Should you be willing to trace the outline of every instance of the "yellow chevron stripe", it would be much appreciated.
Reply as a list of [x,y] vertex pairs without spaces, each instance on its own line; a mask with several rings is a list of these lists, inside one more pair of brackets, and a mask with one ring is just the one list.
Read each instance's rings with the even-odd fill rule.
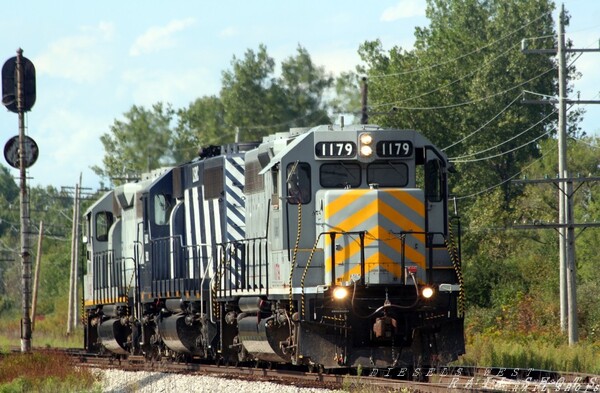
[[402,203],[410,208],[419,215],[424,218],[425,216],[425,207],[423,201],[417,198],[413,195],[409,193],[401,191],[396,190],[392,191],[385,191],[387,192]]
[[329,219],[338,212],[349,205],[352,202],[358,198],[362,197],[365,194],[370,191],[365,189],[366,190],[351,190],[343,194],[335,199],[336,200],[329,201],[325,207],[325,220]]
[[408,219],[397,210],[393,208],[384,202],[379,199],[379,205],[378,207],[379,213],[392,222],[397,224],[405,231],[423,232],[424,228]]
[[[366,207],[351,215],[337,225],[331,227],[331,229],[342,232],[347,232],[355,230],[358,226],[375,214],[377,214],[377,200],[373,200],[373,201],[366,206]],[[325,239],[325,243],[326,247],[330,244],[330,237],[326,235]]]
[[[352,258],[360,253],[360,243],[358,237],[348,245],[335,253],[335,259],[338,264],[343,264],[343,262]],[[326,273],[331,272],[331,255],[325,259],[325,269]],[[373,235],[370,237],[365,237],[365,243],[364,241],[365,249],[370,244],[376,240]],[[371,229],[372,232],[375,229]],[[368,233],[371,231],[367,231]]]
[[[381,264],[388,271],[395,277],[399,279],[402,274],[401,270],[401,266],[399,262],[395,262],[378,252],[368,258],[365,262],[365,276],[371,271]],[[336,282],[345,282],[350,281],[350,277],[355,274],[360,276],[360,265],[358,264],[351,269],[346,272],[341,276],[336,278]],[[384,262],[383,264],[380,262]]]
[[[365,275],[366,275],[381,263],[373,262],[373,260],[377,258],[380,262],[385,261],[382,265],[384,269],[391,273],[392,275],[398,279],[402,277],[401,265],[392,261],[384,256],[379,256],[379,253],[376,253],[366,261],[365,266]],[[336,278],[336,283],[349,282],[352,275],[360,275],[360,265],[356,265],[351,269],[346,272],[341,276]],[[424,282],[419,278],[418,283],[423,284]]]
[[[395,237],[389,237],[387,230],[378,225],[367,231],[367,235],[365,238],[365,250],[374,240],[379,240],[393,249],[399,250],[398,252],[400,255],[401,246],[401,242],[399,238]],[[360,244],[357,238],[347,246],[335,253],[335,259],[338,264],[342,264],[353,257],[357,256],[360,252]],[[405,250],[407,260],[425,268],[425,254],[407,246]],[[382,260],[387,260],[391,262],[393,261],[378,250],[373,254],[366,257],[366,261],[369,260],[373,261],[375,256],[381,255]],[[331,255],[325,259],[325,272],[328,273],[331,271]],[[420,241],[424,242],[424,235],[415,235]],[[400,266],[400,260],[394,262]],[[360,270],[360,264],[358,264]]]
[[345,231],[350,231],[357,230],[357,227],[364,223],[367,220],[374,216],[378,213],[378,200],[374,200],[367,205],[353,214],[349,215],[346,219],[342,221],[337,225],[334,226],[335,229],[339,229]]

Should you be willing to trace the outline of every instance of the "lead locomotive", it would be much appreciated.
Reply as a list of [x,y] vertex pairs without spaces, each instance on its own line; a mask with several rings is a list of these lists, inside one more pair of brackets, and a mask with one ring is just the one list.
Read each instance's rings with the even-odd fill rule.
[[462,277],[458,248],[448,210],[447,175],[451,168],[446,156],[417,131],[389,129],[369,125],[344,127],[324,126],[279,133],[264,138],[262,143],[241,143],[204,149],[197,159],[179,166],[152,171],[136,182],[124,184],[105,194],[86,212],[87,272],[85,276],[85,344],[88,351],[109,351],[117,355],[142,354],[149,358],[201,358],[232,362],[261,361],[325,367],[397,367],[407,365],[433,365],[454,360],[464,352]]

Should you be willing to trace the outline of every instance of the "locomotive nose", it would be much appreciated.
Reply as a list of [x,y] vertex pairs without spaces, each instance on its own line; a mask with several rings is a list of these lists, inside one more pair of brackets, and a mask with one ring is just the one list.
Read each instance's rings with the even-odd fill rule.
[[325,259],[325,282],[335,285],[350,285],[353,274],[359,276],[363,284],[399,284],[406,278],[405,269],[415,269],[417,278],[424,280],[425,257],[425,207],[423,201],[423,191],[418,189],[374,189],[350,189],[322,190],[317,193],[317,199],[322,201],[323,210],[321,215],[321,221],[317,222],[318,232],[322,233]]

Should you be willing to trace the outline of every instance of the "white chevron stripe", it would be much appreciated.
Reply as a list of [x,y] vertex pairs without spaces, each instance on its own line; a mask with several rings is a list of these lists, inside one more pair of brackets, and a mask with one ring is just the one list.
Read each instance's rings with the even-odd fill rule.
[[186,230],[186,246],[188,246],[187,251],[187,262],[189,270],[189,278],[193,278],[193,250],[189,245],[195,244],[195,240],[192,235],[192,229],[194,225],[191,219],[192,215],[191,212],[192,206],[192,202],[190,196],[192,190],[187,189],[184,193],[185,220]]
[[[200,221],[200,211],[198,191],[198,187],[194,187],[192,190],[192,208],[194,227],[194,242],[191,244],[194,246],[192,252],[193,254],[195,252],[197,258],[199,258],[200,268],[202,270],[202,260],[200,257],[200,249],[198,246],[201,242],[200,228],[202,224]],[[189,267],[191,273],[189,278],[196,278],[194,272],[194,265],[196,262],[192,260]]]
[[214,210],[214,223],[211,223],[214,225],[215,233],[215,243],[219,243],[224,241],[223,236],[222,238],[221,216],[219,207],[219,203],[218,199],[214,199],[212,202],[212,206]]

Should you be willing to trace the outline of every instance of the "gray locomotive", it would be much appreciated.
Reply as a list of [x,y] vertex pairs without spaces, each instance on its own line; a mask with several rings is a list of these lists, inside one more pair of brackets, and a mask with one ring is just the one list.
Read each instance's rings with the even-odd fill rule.
[[324,367],[398,367],[408,365],[432,365],[452,361],[464,352],[463,307],[459,228],[448,213],[447,174],[452,169],[445,155],[421,134],[411,130],[384,129],[371,125],[345,127],[321,126],[310,129],[295,129],[265,137],[261,143],[242,143],[205,148],[197,159],[179,166],[155,170],[138,181],[124,184],[105,194],[86,211],[87,273],[84,278],[85,344],[88,351],[109,351],[116,355],[138,354],[151,358],[194,358],[232,362],[271,362]]

